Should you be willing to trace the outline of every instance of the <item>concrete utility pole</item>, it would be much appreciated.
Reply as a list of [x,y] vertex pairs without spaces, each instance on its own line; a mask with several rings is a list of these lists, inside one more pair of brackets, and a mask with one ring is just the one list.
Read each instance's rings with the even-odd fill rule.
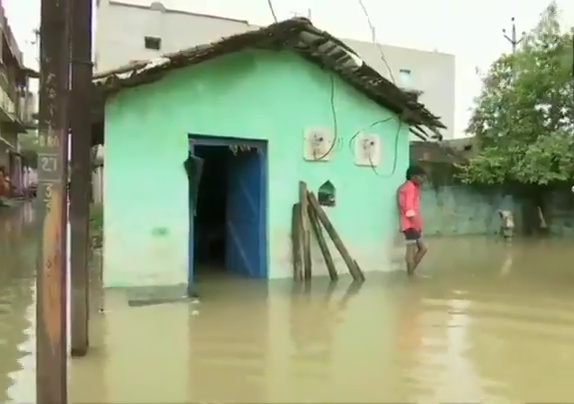
[[67,404],[67,326],[66,305],[67,301],[66,274],[67,182],[69,69],[70,62],[69,11],[69,0],[41,0],[39,121],[38,156],[39,188],[38,209],[42,218],[40,250],[37,275],[36,374],[36,403],[41,404]]
[[520,38],[517,37],[516,26],[514,17],[512,17],[511,20],[511,31],[510,38],[507,34],[506,28],[502,30],[504,38],[510,43],[512,47],[512,51],[515,52],[518,45],[523,41],[526,32],[522,32],[522,34]]
[[91,126],[92,70],[92,0],[73,0],[71,29],[72,39],[72,69],[71,73],[72,81],[70,112],[70,119],[72,136],[71,155],[70,223],[71,231],[71,353],[74,356],[84,356],[87,352],[89,345],[88,331],[89,305],[89,222],[91,191],[91,143],[92,137]]

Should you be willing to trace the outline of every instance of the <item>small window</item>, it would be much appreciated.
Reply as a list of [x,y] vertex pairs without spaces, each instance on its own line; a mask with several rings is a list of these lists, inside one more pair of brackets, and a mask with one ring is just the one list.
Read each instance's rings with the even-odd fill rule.
[[401,86],[406,88],[410,88],[412,83],[411,82],[411,70],[407,69],[400,69],[399,74],[400,76]]
[[145,39],[145,47],[146,49],[155,50],[160,50],[161,48],[161,38],[156,37],[152,37],[146,36]]

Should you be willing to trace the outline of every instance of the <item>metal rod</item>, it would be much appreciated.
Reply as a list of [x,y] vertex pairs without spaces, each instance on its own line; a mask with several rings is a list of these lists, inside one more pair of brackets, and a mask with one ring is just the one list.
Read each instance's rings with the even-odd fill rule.
[[39,267],[37,273],[37,313],[36,336],[37,351],[36,376],[36,403],[41,404],[67,404],[67,320],[66,316],[67,290],[66,284],[67,278],[66,236],[67,222],[67,151],[68,144],[67,101],[69,85],[69,0],[42,0],[41,5],[40,50],[40,90],[38,156],[39,188],[38,208],[41,215],[41,238],[39,260]]
[[72,39],[72,69],[71,73],[72,81],[70,112],[70,119],[72,136],[71,155],[70,211],[71,243],[71,352],[72,356],[85,356],[89,346],[89,335],[88,330],[89,318],[89,230],[91,167],[91,96],[92,66],[91,62],[92,22],[92,0],[74,0],[72,7],[71,35]]

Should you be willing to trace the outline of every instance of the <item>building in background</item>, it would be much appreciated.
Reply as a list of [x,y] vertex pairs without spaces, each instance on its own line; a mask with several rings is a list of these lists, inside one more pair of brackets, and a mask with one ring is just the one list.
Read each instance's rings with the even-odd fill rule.
[[455,109],[455,55],[385,45],[380,45],[368,42],[346,39],[343,41],[356,51],[366,63],[378,71],[382,76],[395,82],[397,86],[410,93],[419,101],[440,117],[447,128],[441,131],[444,139],[454,139]]
[[21,189],[23,184],[24,162],[18,148],[18,135],[35,127],[36,106],[35,97],[29,90],[29,78],[38,78],[38,74],[25,67],[23,61],[23,55],[16,41],[6,17],[3,5],[0,0],[0,131],[0,166],[4,167],[17,190]]
[[160,2],[154,2],[149,6],[134,5],[113,0],[99,0],[97,4],[95,46],[95,67],[97,72],[107,71],[134,61],[151,59],[165,53],[174,52],[201,44],[209,43],[224,37],[247,31],[251,28],[247,21],[166,9]]
[[[245,21],[166,9],[159,1],[147,6],[128,4],[113,0],[99,0],[97,9],[96,50],[96,71],[101,72],[110,70],[134,61],[150,59],[169,52],[174,52],[201,44],[212,42],[227,36],[258,28]],[[441,131],[445,139],[454,138],[455,94],[455,55],[376,44],[369,42],[354,40],[343,40],[369,65],[376,69],[379,74],[388,79],[393,78],[396,85],[408,91],[423,104],[440,117],[447,128]],[[382,53],[392,70],[392,77],[381,55]]]

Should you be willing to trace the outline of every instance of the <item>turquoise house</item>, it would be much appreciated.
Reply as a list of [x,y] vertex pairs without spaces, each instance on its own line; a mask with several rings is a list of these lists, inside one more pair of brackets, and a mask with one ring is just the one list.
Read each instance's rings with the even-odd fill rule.
[[[398,233],[394,195],[409,163],[409,131],[425,139],[439,136],[440,121],[409,95],[365,64],[352,50],[331,35],[314,27],[307,19],[296,18],[153,60],[133,64],[95,77],[95,87],[105,97],[104,132],[106,152],[104,170],[104,285],[110,287],[179,285],[193,286],[201,271],[229,271],[238,275],[265,279],[292,277],[291,243],[290,239],[292,207],[298,199],[298,184],[302,179],[314,193],[328,180],[336,189],[335,206],[324,208],[352,254],[365,272],[389,270],[392,245]],[[328,274],[317,248],[313,246],[314,275]],[[334,254],[340,273],[346,270],[341,259]],[[201,168],[201,177],[192,174]],[[202,165],[183,164],[200,161]]]

